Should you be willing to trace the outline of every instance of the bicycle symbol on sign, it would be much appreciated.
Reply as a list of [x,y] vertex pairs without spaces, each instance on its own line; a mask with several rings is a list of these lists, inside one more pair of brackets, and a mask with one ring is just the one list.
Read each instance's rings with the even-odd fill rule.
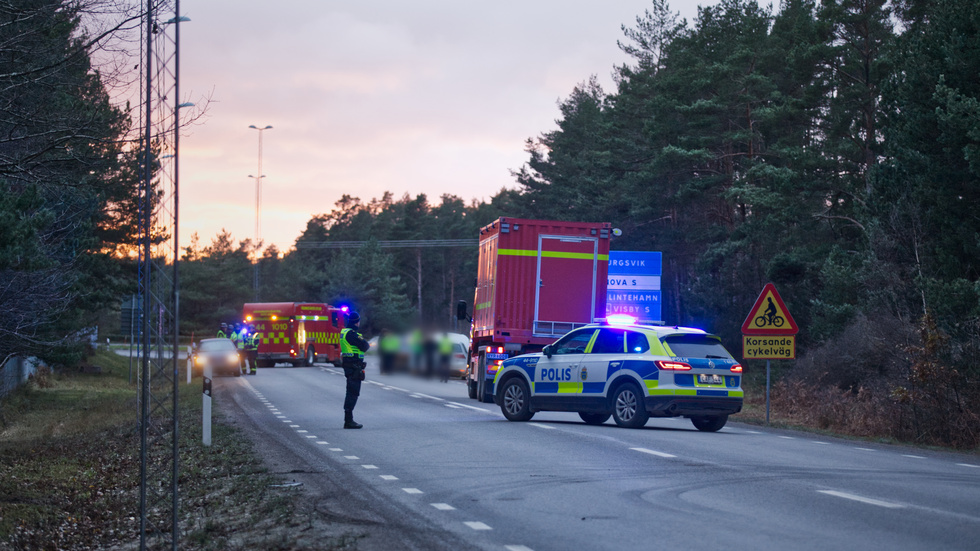
[[754,320],[755,325],[761,328],[770,325],[777,327],[781,327],[785,321],[783,317],[777,315],[777,309],[771,297],[767,297],[768,305],[763,315],[758,316]]

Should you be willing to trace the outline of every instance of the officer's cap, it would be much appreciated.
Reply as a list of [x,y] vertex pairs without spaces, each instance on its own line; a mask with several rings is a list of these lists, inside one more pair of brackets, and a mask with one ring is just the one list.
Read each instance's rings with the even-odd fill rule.
[[351,311],[348,315],[348,324],[352,325],[355,324],[359,323],[359,319],[360,319],[359,315],[357,312]]

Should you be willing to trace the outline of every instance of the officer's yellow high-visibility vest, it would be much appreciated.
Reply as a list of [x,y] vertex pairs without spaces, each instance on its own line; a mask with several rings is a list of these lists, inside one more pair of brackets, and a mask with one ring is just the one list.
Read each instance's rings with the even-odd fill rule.
[[[341,353],[342,356],[351,357],[356,357],[360,359],[364,359],[364,352],[350,344],[346,339],[346,334],[353,330],[349,328],[346,328],[341,331],[340,339]],[[362,339],[360,334],[355,331],[355,335]]]

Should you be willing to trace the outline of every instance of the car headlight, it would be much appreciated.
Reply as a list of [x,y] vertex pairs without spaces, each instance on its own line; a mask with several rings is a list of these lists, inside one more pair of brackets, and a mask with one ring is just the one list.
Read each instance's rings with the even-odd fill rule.
[[239,362],[239,355],[236,353],[232,353],[234,354],[229,354],[226,359],[230,362]]
[[203,357],[198,355],[197,357],[196,355],[194,361],[196,365],[200,366],[204,364],[206,362],[205,361]]

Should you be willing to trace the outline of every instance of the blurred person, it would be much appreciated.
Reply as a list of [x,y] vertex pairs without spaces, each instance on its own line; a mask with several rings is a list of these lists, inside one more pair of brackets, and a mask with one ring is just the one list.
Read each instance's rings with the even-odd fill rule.
[[250,324],[247,327],[247,333],[245,337],[245,346],[244,346],[250,370],[250,375],[257,375],[257,362],[258,350],[260,339],[260,334],[256,333],[254,325]]
[[426,331],[423,345],[425,362],[425,370],[424,375],[426,378],[430,378],[435,374],[436,364],[436,354],[438,347],[435,336],[431,331]]
[[421,374],[423,367],[424,337],[420,328],[415,328],[412,333],[410,343],[412,358],[412,370],[415,375]]
[[341,332],[340,339],[342,362],[346,380],[346,392],[344,404],[345,419],[343,429],[359,429],[364,426],[354,421],[352,413],[358,399],[362,381],[365,379],[365,369],[364,355],[371,345],[365,340],[359,332],[359,313],[351,311],[348,315],[346,326]]
[[247,331],[241,322],[234,324],[230,339],[235,343],[239,356],[240,362],[240,367],[242,374],[247,374],[245,347],[245,343],[244,341]]
[[400,338],[388,329],[383,329],[379,337],[378,344],[380,352],[381,362],[380,370],[382,375],[386,375],[393,372],[395,361],[400,348]]
[[216,335],[217,338],[228,338],[228,327],[227,323],[221,323],[220,326],[219,330]]
[[450,364],[453,354],[453,346],[454,344],[448,332],[444,332],[439,344],[440,364],[439,373],[441,382],[447,383],[448,381],[450,370]]

